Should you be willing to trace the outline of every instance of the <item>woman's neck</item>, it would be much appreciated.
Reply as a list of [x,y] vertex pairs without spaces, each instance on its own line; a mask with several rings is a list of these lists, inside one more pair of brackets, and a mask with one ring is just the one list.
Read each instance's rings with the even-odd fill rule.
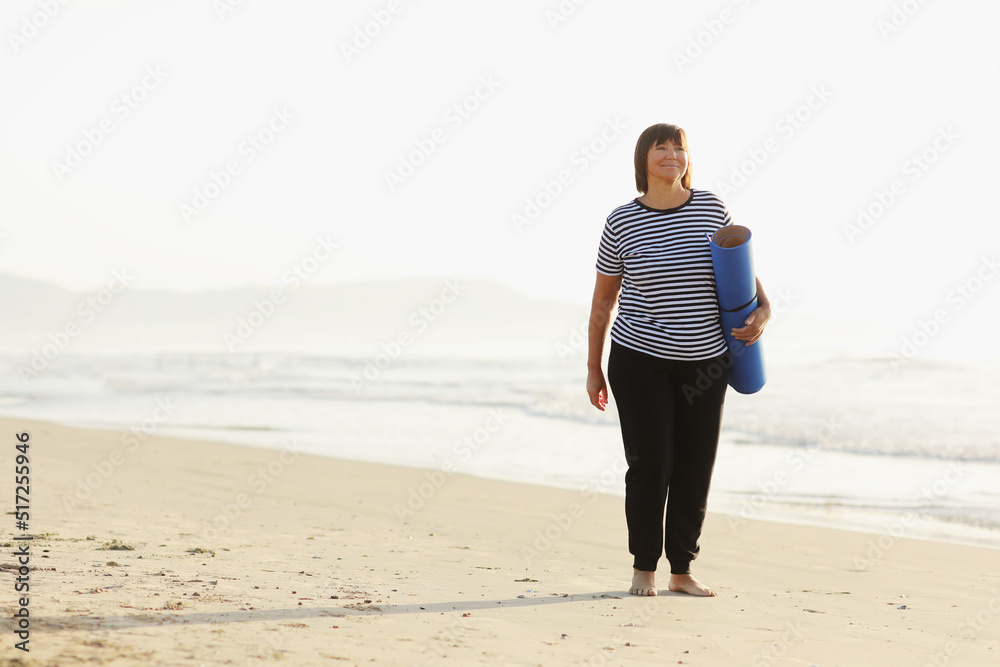
[[678,207],[687,201],[690,191],[684,188],[679,181],[667,182],[668,181],[654,182],[649,182],[649,187],[646,193],[639,198],[639,201],[650,208],[667,209]]

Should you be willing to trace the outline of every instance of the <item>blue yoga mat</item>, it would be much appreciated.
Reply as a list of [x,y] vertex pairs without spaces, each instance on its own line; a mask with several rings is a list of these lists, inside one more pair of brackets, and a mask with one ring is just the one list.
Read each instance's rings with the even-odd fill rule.
[[710,245],[721,313],[721,324],[727,345],[734,358],[729,384],[736,391],[743,394],[751,394],[760,390],[767,381],[760,338],[750,346],[732,336],[731,329],[745,327],[745,320],[757,306],[756,279],[753,260],[750,230],[743,226],[731,225],[720,229],[708,237]]

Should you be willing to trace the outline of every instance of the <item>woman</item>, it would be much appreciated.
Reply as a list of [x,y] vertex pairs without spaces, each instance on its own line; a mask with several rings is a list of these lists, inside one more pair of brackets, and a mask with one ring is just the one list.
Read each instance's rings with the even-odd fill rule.
[[[696,558],[717,447],[723,405],[732,359],[722,334],[710,249],[706,234],[732,222],[725,204],[711,192],[692,189],[690,161],[685,131],[673,124],[657,124],[646,129],[639,137],[635,152],[636,187],[641,196],[613,211],[607,219],[598,251],[597,277],[590,320],[587,390],[592,404],[603,412],[608,400],[608,388],[600,366],[611,314],[617,300],[619,308],[612,330],[607,374],[619,413],[627,464],[625,510],[634,571],[630,594],[657,595],[654,577],[660,555],[665,552],[671,571],[668,590],[700,596],[717,595],[691,575],[690,562]],[[757,279],[758,307],[732,335],[750,345],[758,340],[770,316],[770,305]]]

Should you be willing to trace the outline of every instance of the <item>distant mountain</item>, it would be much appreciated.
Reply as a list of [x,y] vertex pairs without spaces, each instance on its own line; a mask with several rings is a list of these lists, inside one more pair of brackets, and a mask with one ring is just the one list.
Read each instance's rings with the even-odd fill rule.
[[590,312],[587,305],[533,298],[492,280],[459,280],[423,278],[330,285],[288,284],[275,287],[246,287],[190,293],[122,288],[115,282],[110,288],[77,293],[42,281],[0,274],[0,307],[8,315],[0,332],[0,353],[20,355],[40,351],[45,344],[74,352],[140,350],[258,351],[263,350],[370,350],[393,341],[409,346],[554,345],[568,340],[585,325]]

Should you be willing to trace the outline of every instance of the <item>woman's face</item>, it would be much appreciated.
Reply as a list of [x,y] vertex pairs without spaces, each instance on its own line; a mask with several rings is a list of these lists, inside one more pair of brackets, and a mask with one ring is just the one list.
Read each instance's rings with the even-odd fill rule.
[[647,174],[649,179],[658,178],[670,181],[679,181],[686,172],[688,164],[687,151],[681,146],[670,141],[666,141],[658,144],[649,150],[647,162]]

